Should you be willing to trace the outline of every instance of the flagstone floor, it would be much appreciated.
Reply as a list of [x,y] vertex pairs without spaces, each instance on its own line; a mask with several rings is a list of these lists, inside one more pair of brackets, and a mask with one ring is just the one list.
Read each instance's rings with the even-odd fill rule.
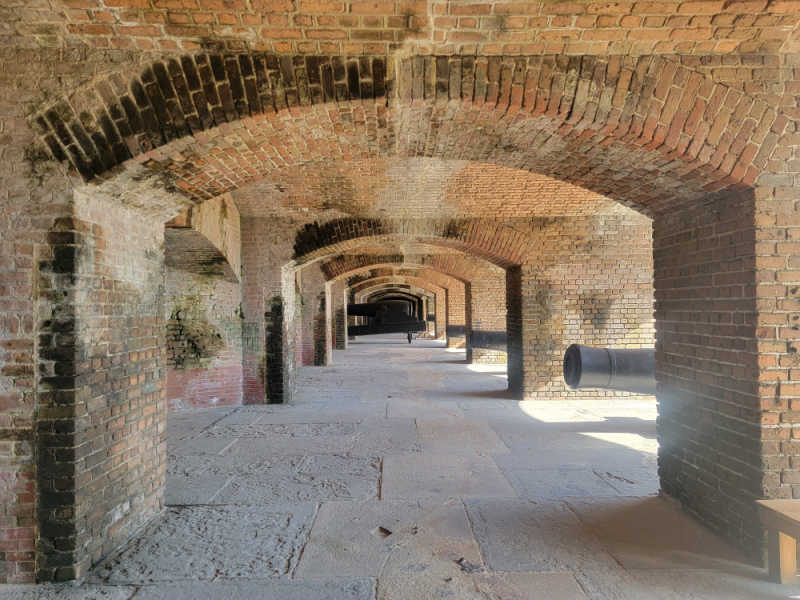
[[292,405],[186,410],[168,415],[168,475],[165,514],[95,569],[83,585],[0,586],[0,598],[11,600],[199,600],[586,600],[743,600],[800,598],[800,587],[768,584],[764,571],[744,564],[739,554],[657,494],[655,402],[645,399],[558,402],[510,400],[503,368],[466,365],[463,352],[446,350],[439,342],[416,341],[411,345],[400,335],[358,339],[347,351],[336,351],[333,366],[299,368],[297,397]]

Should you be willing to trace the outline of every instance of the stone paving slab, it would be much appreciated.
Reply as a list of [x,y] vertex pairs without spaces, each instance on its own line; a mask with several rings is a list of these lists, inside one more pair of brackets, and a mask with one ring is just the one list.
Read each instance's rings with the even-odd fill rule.
[[500,454],[507,453],[509,449],[486,423],[472,419],[453,417],[445,417],[441,418],[417,418],[417,427],[424,451],[438,453],[458,452],[471,449],[481,453],[490,454]]
[[737,565],[735,569],[709,571],[703,570],[679,570],[667,569],[631,571],[634,592],[643,600],[787,600],[800,598],[800,585],[780,585],[766,581],[766,574],[764,570]]
[[441,539],[448,539],[459,555],[474,563],[481,562],[463,506],[459,503],[449,504],[444,511],[435,503],[434,507],[438,520],[432,521],[429,517],[432,508],[417,501],[381,501],[371,500],[362,502],[334,502],[324,503],[319,510],[301,560],[296,572],[298,578],[320,577],[333,573],[347,577],[377,576],[398,538],[397,532],[414,527],[418,530],[422,523],[436,535]]
[[244,458],[246,460],[274,455],[319,454],[343,454],[349,452],[355,443],[356,425],[352,423],[286,423],[282,424],[262,423],[247,425],[228,426],[221,428],[211,428],[203,432],[202,436],[214,437],[227,440],[236,440],[231,444],[227,445],[222,454]]
[[618,562],[628,569],[698,569],[716,567],[727,567],[731,562],[746,563],[745,558],[706,528],[700,527],[687,515],[671,502],[657,497],[603,499],[598,498],[572,499],[567,501],[570,508]]
[[268,505],[301,502],[317,502],[325,500],[373,498],[377,496],[380,484],[381,463],[379,458],[338,455],[275,455],[263,451],[261,457],[255,454],[212,456],[172,456],[168,462],[167,476],[166,503],[171,505],[210,504]]
[[418,396],[416,398],[406,397],[394,397],[388,400],[387,416],[394,418],[445,418],[450,417],[465,418],[464,412],[461,409],[455,402],[441,403],[433,403]]
[[445,499],[455,497],[516,497],[516,493],[490,457],[464,453],[455,454],[388,455],[384,458],[382,488],[382,497],[389,499],[427,499],[434,498]]
[[235,463],[234,472],[228,483],[214,498],[214,502],[220,504],[272,504],[302,502],[318,502],[326,500],[359,499],[376,498],[380,487],[381,460],[370,457],[358,457],[328,454],[324,455],[283,456],[257,462],[238,464],[235,457],[224,457]]
[[390,452],[393,453],[420,452],[421,448],[415,419],[409,418],[369,418],[358,424],[353,446],[349,453],[358,456],[379,456]]
[[175,584],[142,587],[136,596],[136,600],[374,600],[374,582],[367,579],[351,580],[331,580],[294,582],[284,581],[249,581],[235,582],[227,581],[210,583],[190,582]]
[[4,600],[129,600],[136,592],[136,588],[131,586],[87,585],[62,584],[24,585],[0,585],[0,597]]
[[94,571],[94,577],[99,578],[105,583],[126,583],[137,584],[186,580],[212,580],[219,577],[236,578],[261,578],[286,576],[292,571],[309,532],[316,506],[309,504],[282,507],[247,507],[225,506],[206,507],[200,506],[167,508],[165,514],[124,547],[117,555],[105,562]]
[[597,600],[647,600],[658,598],[642,587],[622,565],[618,563],[590,528],[580,520],[565,502],[549,501],[539,502],[497,499],[473,499],[465,502],[480,549],[489,570],[505,572],[572,572],[588,599]]
[[476,574],[474,578],[478,589],[490,600],[588,600],[586,596],[573,575],[569,573],[487,573],[485,574]]
[[521,498],[534,499],[556,499],[570,497],[589,497],[620,496],[619,492],[591,469],[577,468],[545,468],[533,469],[505,468],[501,466],[501,470]]
[[184,454],[177,453],[168,456],[165,501],[167,505],[200,504],[210,504],[213,498],[227,483],[235,475],[232,462],[224,457],[216,455]]
[[460,600],[486,600],[486,596],[479,592],[472,578],[472,574],[483,570],[484,566],[475,541],[469,533],[469,522],[462,503],[456,500],[451,500],[402,525],[387,540],[391,539],[391,550],[384,561],[378,580],[378,600],[407,600],[456,598]]

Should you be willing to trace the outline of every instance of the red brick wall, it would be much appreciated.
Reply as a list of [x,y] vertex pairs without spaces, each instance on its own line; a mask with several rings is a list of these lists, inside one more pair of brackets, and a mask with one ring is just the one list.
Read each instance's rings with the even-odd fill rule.
[[781,136],[781,145],[788,150],[786,164],[775,160],[776,173],[762,176],[755,191],[755,260],[757,269],[756,290],[756,334],[758,350],[758,395],[760,407],[761,441],[760,448],[763,477],[761,493],[766,497],[800,499],[800,420],[797,415],[800,404],[800,286],[800,215],[797,188],[800,172],[796,158],[800,153],[796,124],[784,124],[785,130],[775,129]]
[[332,337],[335,349],[342,350],[347,349],[347,315],[346,306],[347,302],[346,289],[346,285],[344,281],[338,281],[331,287],[331,295],[332,327],[333,333]]
[[477,277],[470,282],[469,336],[467,346],[467,361],[472,363],[499,364],[506,363],[506,272],[500,269],[492,269],[485,275]]
[[326,300],[326,280],[317,263],[298,270],[299,275],[301,303],[298,318],[298,335],[297,348],[298,364],[307,365],[322,365],[327,364],[329,358],[328,351],[330,344],[328,337],[330,332],[330,318]]
[[465,296],[465,285],[461,283],[447,289],[446,298],[447,311],[446,318],[446,324],[447,346],[450,348],[465,348],[466,344],[466,312],[465,305],[466,301]]
[[242,258],[243,366],[243,396],[245,404],[257,404],[286,401],[290,394],[293,380],[295,335],[293,316],[295,308],[293,274],[285,274],[282,268],[291,261],[295,223],[288,220],[241,217]]
[[76,205],[77,217],[60,222],[54,233],[53,258],[46,267],[43,293],[62,298],[53,319],[42,324],[40,356],[51,363],[43,365],[42,386],[51,392],[40,396],[38,480],[39,484],[39,576],[43,579],[68,579],[85,575],[90,565],[121,542],[162,508],[166,464],[165,426],[166,400],[164,385],[165,351],[163,225],[115,205],[80,197]]
[[[762,531],[755,513],[755,498],[780,495],[780,477],[762,478],[762,469],[769,466],[779,473],[778,451],[788,429],[772,428],[761,429],[758,366],[775,359],[758,356],[759,349],[784,351],[788,340],[756,342],[757,313],[762,293],[767,304],[777,309],[775,286],[783,286],[772,278],[761,285],[755,278],[755,249],[765,250],[765,258],[777,250],[776,241],[757,242],[752,191],[712,196],[705,202],[658,216],[654,222],[654,244],[657,345],[656,363],[659,406],[659,471],[662,488],[715,530],[736,541],[756,558],[760,558]],[[763,409],[781,409],[784,401],[780,394],[764,399]]]
[[[571,343],[629,348],[652,347],[654,343],[651,231],[650,219],[619,206],[615,214],[559,219],[543,219],[531,228],[532,248],[530,260],[508,277],[509,333],[515,353],[522,349],[522,358],[509,356],[509,382],[523,397],[535,399],[614,397],[627,394],[622,392],[595,390],[569,391],[563,382],[562,365],[564,351]],[[511,371],[521,368],[522,374]]]
[[[15,171],[22,166],[22,145],[27,139],[27,129],[20,118],[0,116],[0,126],[8,135],[5,151],[6,169],[0,170],[0,186],[9,194],[0,198],[0,332],[0,584],[33,582],[36,568],[35,548],[37,529],[36,499],[38,494],[37,475],[36,424],[34,417],[38,397],[39,413],[46,417],[54,397],[39,386],[39,365],[46,362],[38,352],[37,346],[40,320],[52,320],[57,308],[50,300],[58,297],[49,293],[44,282],[53,256],[51,244],[64,240],[53,226],[68,210],[70,182],[54,171],[42,177],[39,187],[29,186],[27,180],[19,179]],[[66,332],[54,343],[68,346],[70,333]]]
[[167,351],[167,395],[170,409],[230,405],[242,404],[242,325],[240,284],[217,276],[200,275],[169,268],[166,279]]

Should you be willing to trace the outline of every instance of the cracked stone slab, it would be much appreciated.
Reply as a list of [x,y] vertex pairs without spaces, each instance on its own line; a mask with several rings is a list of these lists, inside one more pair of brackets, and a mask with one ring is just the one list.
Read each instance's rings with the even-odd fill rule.
[[394,418],[445,418],[449,417],[464,418],[464,413],[455,402],[444,403],[436,403],[416,397],[393,397],[388,400],[388,416]]
[[24,585],[10,585],[0,585],[0,596],[5,600],[129,600],[134,594],[137,588],[129,586],[58,584]]
[[636,593],[637,587],[627,571],[615,560],[593,533],[563,502],[545,501],[540,502],[500,499],[475,499],[465,501],[475,535],[488,568],[493,571],[508,572],[572,572],[587,596],[600,600],[642,600]]
[[503,468],[500,462],[502,471],[521,498],[538,499],[555,499],[567,497],[586,497],[619,496],[617,489],[611,485],[591,469],[571,468],[549,468],[531,469]]
[[356,425],[352,423],[315,423],[269,424],[261,423],[249,426],[228,426],[219,431],[214,427],[203,434],[235,442],[226,447],[223,454],[251,459],[274,455],[311,454],[345,454],[352,448],[355,442]]
[[491,426],[511,451],[507,454],[497,456],[496,461],[504,468],[579,468],[605,470],[620,473],[642,469],[656,470],[657,456],[574,432],[545,431],[523,428],[518,429],[492,422]]
[[491,458],[474,454],[423,454],[416,455],[389,455],[384,458],[382,488],[382,497],[389,499],[425,499],[434,498],[445,499],[453,497],[516,497],[516,493]]
[[354,444],[350,451],[351,455],[366,456],[377,456],[390,452],[394,453],[417,452],[421,451],[415,419],[405,418],[372,418],[364,421],[357,426]]
[[586,526],[601,542],[611,555],[627,569],[667,569],[672,568],[693,569],[712,568],[734,563],[745,563],[745,557],[711,532],[697,523],[670,502],[658,497],[643,498],[593,499],[569,499],[568,504]]
[[192,506],[168,508],[163,516],[144,530],[115,556],[95,569],[94,575],[107,583],[127,583],[140,584],[181,580],[211,580],[219,577],[236,578],[261,578],[285,576],[293,569],[307,537],[315,509],[315,505],[294,505],[281,507]]
[[735,567],[717,571],[661,569],[631,570],[638,599],[643,600],[787,600],[800,597],[800,585],[782,585],[769,582],[764,570],[737,564]]
[[473,576],[478,588],[488,600],[588,600],[586,596],[573,575],[569,573],[484,573]]
[[337,579],[316,581],[224,581],[211,583],[197,582],[142,587],[136,596],[136,600],[294,600],[374,600],[374,582],[368,579],[347,580]]
[[459,548],[454,553],[474,563],[480,562],[480,556],[462,505],[458,503],[450,505],[447,510],[438,512],[439,520],[433,522],[428,515],[433,508],[417,501],[381,501],[372,500],[359,502],[326,502],[320,508],[295,576],[299,578],[322,577],[330,573],[351,577],[377,576],[398,536],[396,532],[408,529],[415,523],[418,530],[421,522],[442,540],[447,539],[453,548]]
[[472,419],[462,418],[446,417],[444,418],[423,418],[417,419],[417,426],[424,450],[434,452],[458,452],[468,448],[479,452],[489,454],[497,454],[508,453],[509,449],[486,423]]
[[595,469],[594,472],[610,485],[618,491],[621,496],[646,496],[658,494],[660,490],[660,482],[658,475],[657,468],[644,467],[636,468],[615,469],[612,467],[609,469]]
[[236,411],[236,409],[231,407],[223,408],[196,409],[181,411],[169,411],[167,418],[167,440],[169,452],[180,447],[188,440],[199,434],[201,431]]
[[165,504],[171,505],[210,504],[215,496],[228,482],[232,475],[232,466],[230,462],[219,457],[195,455],[169,455],[167,463],[167,471],[165,497]]
[[328,454],[324,455],[282,456],[256,462],[238,463],[234,457],[225,457],[235,463],[234,472],[227,484],[214,498],[214,502],[220,504],[273,504],[303,502],[317,502],[327,500],[375,498],[378,494],[381,464],[379,459],[371,457],[357,457]]
[[486,600],[486,596],[478,590],[472,575],[485,569],[476,543],[471,533],[470,524],[461,502],[452,500],[423,513],[402,525],[386,539],[390,549],[379,575],[377,596],[379,600],[410,600],[448,598],[457,598],[461,600]]

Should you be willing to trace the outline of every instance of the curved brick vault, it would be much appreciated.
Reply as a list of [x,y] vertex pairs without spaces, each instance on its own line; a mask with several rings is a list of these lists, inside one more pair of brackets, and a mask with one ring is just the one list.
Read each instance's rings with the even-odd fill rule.
[[651,213],[724,187],[752,185],[765,167],[776,142],[773,127],[782,129],[782,116],[770,105],[661,57],[471,56],[422,56],[388,59],[384,56],[278,56],[259,54],[199,54],[152,64],[134,78],[103,80],[31,118],[54,158],[67,161],[100,191],[142,206],[141,185],[151,192],[144,208],[171,211],[179,203],[170,192],[179,191],[186,202],[198,202],[267,177],[274,169],[379,156],[426,156],[487,162],[548,175],[586,188]]
[[[0,387],[12,383],[2,418],[9,463],[0,473],[14,483],[20,511],[0,525],[0,538],[11,530],[21,553],[5,567],[10,581],[79,577],[162,507],[166,450],[163,441],[164,391],[163,224],[186,209],[228,197],[241,208],[243,254],[241,313],[244,377],[261,402],[291,389],[295,316],[297,273],[281,266],[308,267],[311,292],[372,280],[412,278],[462,293],[459,317],[466,331],[469,288],[485,281],[475,270],[507,274],[509,374],[535,391],[546,340],[569,318],[578,324],[574,341],[605,344],[607,307],[626,295],[637,295],[642,315],[651,316],[649,272],[655,273],[661,488],[718,531],[757,554],[763,537],[753,507],[758,497],[789,498],[800,494],[791,441],[797,438],[797,295],[800,288],[798,230],[797,2],[782,1],[586,3],[574,2],[284,2],[280,0],[54,0],[31,4],[16,0],[1,8],[4,158],[0,245],[8,256],[0,271],[13,285],[0,285]],[[652,236],[630,218],[630,207],[653,218]]]

